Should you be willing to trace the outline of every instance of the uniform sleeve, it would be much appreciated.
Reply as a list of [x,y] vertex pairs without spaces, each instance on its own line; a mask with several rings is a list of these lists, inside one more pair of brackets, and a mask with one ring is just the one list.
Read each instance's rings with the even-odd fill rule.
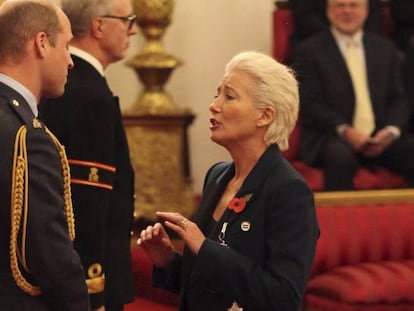
[[60,160],[56,147],[50,138],[42,129],[28,131],[27,143],[28,161],[28,181],[29,185],[28,202],[29,210],[27,227],[26,254],[29,271],[40,287],[45,300],[52,310],[67,311],[83,311],[89,310],[89,302],[84,274],[79,257],[74,249],[73,244],[68,235],[68,230],[66,218],[64,211],[62,170]]

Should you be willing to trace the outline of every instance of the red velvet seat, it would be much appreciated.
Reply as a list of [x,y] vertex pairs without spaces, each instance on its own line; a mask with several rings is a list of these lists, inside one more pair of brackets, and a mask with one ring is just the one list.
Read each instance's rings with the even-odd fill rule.
[[273,12],[273,57],[280,62],[285,63],[287,62],[290,53],[289,48],[289,38],[292,32],[294,27],[292,18],[291,13],[288,7],[288,3],[283,2],[283,6],[281,5],[275,10]]
[[404,303],[398,304],[378,304],[373,306],[364,304],[354,304],[342,303],[338,304],[338,302],[322,297],[310,294],[306,298],[306,305],[316,305],[320,306],[316,309],[304,309],[310,311],[413,311],[413,306]]
[[313,278],[308,285],[308,293],[314,294],[327,299],[331,299],[349,304],[392,304],[404,302],[409,302],[414,303],[414,260],[405,260],[403,261],[389,261],[369,262],[353,265],[340,266]]
[[137,296],[133,302],[124,306],[124,311],[177,311],[179,307],[176,307],[157,302],[153,300],[148,299]]
[[[382,200],[387,203],[373,204],[368,203],[349,205],[341,203],[324,206],[317,202],[317,214],[321,232],[318,242],[311,274],[307,287],[304,303],[304,310],[323,311],[354,311],[385,310],[389,311],[414,310],[414,192],[410,190],[400,190],[410,192],[409,203],[388,203],[387,197],[382,197],[382,191],[378,190],[378,201]],[[340,196],[341,191],[339,192],[338,202],[344,201]]]
[[141,247],[134,245],[131,250],[132,263],[134,272],[134,276],[136,292],[136,296],[134,302],[125,306],[125,311],[174,311],[178,310],[179,300],[179,296],[168,291],[158,288],[154,288],[152,285],[152,263]]

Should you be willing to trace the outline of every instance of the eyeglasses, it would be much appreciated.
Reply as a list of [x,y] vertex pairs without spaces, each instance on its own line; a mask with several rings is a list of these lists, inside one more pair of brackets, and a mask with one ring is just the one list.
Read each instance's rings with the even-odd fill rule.
[[133,26],[136,20],[136,15],[134,14],[132,14],[127,16],[123,16],[105,15],[101,17],[104,18],[109,18],[122,20],[124,22],[128,22],[128,30],[130,30]]

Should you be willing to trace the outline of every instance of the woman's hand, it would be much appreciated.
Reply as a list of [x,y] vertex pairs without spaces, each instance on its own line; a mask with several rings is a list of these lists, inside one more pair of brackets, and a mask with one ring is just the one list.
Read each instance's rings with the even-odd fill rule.
[[171,263],[174,257],[175,252],[174,247],[167,233],[161,223],[157,223],[153,226],[149,226],[145,229],[141,231],[137,244],[141,246],[147,254],[155,266],[162,268],[167,268]]
[[165,212],[157,212],[156,215],[161,218],[165,220],[165,225],[172,230],[178,234],[183,240],[186,244],[188,248],[194,255],[198,255],[200,249],[202,244],[206,238],[197,225],[193,222],[187,219],[179,213]]

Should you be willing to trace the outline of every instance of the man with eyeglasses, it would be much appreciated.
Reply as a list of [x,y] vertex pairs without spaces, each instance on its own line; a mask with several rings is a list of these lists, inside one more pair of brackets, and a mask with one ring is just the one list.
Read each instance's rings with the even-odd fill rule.
[[105,80],[105,69],[111,64],[125,58],[130,42],[130,37],[138,32],[130,0],[61,0],[61,6],[71,22],[74,37],[69,47],[75,65],[69,74],[65,94],[60,98],[53,100],[43,100],[40,106],[41,117],[65,147],[71,171],[72,196],[76,225],[76,236],[74,244],[80,255],[85,273],[92,309],[102,311],[121,311],[126,303],[131,302],[135,296],[130,251],[130,235],[133,219],[134,197],[134,174],[130,159],[126,136],[122,122],[118,98],[114,97]]

